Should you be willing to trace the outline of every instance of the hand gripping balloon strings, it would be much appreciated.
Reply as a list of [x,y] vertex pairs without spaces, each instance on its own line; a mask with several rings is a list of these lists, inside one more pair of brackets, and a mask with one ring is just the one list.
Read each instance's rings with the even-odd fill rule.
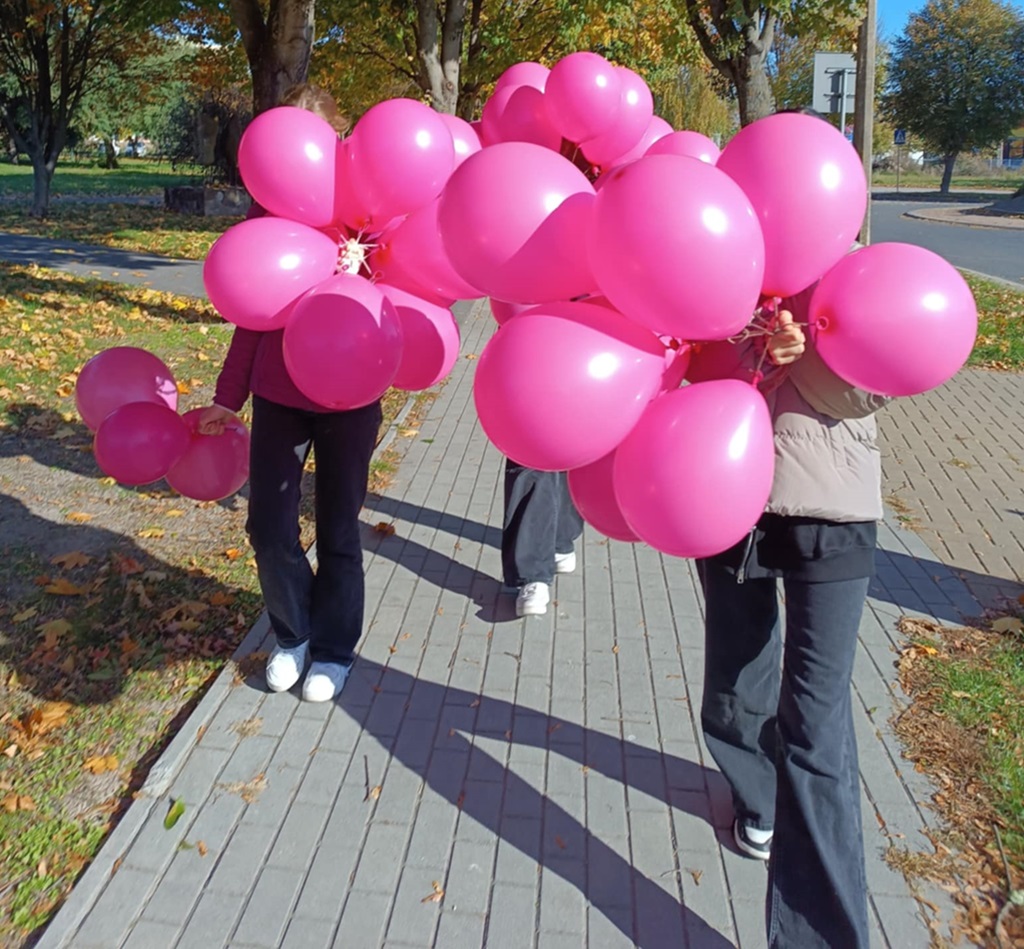
[[[756,338],[770,336],[782,331],[785,328],[778,325],[778,310],[781,303],[781,297],[773,297],[766,300],[756,309],[750,322],[740,333],[727,338],[729,343],[737,343]],[[762,345],[757,363],[754,368],[752,382],[755,386],[759,385],[765,378],[763,367],[769,352],[767,345]],[[808,326],[807,322],[794,322],[787,325]]]
[[370,251],[379,246],[375,244],[367,244],[362,242],[363,233],[361,231],[357,237],[346,240],[340,246],[339,264],[337,270],[341,272],[358,275],[364,266],[370,272],[369,264],[367,259]]

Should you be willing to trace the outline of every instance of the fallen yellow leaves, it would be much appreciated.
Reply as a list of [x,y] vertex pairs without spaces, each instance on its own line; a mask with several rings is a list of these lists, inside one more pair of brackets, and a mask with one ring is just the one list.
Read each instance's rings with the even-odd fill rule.
[[433,892],[421,899],[421,903],[435,902],[439,902],[445,897],[445,892],[438,881],[432,881]]
[[35,607],[30,607],[16,614],[12,618],[13,622],[18,623],[24,622],[32,618],[37,615],[38,611]]
[[6,796],[0,803],[7,812],[26,811],[36,811],[36,806],[34,801],[30,796],[11,793]]
[[119,766],[119,761],[117,757],[113,755],[102,755],[89,758],[84,763],[83,767],[94,775],[99,775],[108,772],[112,772],[117,770]]
[[85,512],[71,512],[66,515],[66,519],[74,523],[85,523],[93,519],[93,515]]
[[137,536],[149,539],[159,539],[164,537],[166,532],[164,528],[156,527],[147,527],[137,531]]
[[60,566],[66,569],[72,569],[86,565],[91,562],[92,558],[80,551],[77,550],[57,555],[52,558],[50,562],[55,565]]
[[82,595],[88,592],[88,588],[79,586],[63,578],[59,578],[44,587],[44,592],[56,595],[65,596],[77,596]]
[[394,535],[396,532],[394,525],[383,521],[377,523],[373,529],[377,532],[389,536]]

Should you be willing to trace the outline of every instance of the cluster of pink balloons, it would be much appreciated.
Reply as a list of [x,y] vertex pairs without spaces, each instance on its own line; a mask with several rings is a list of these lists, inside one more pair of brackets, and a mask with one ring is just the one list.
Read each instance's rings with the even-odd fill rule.
[[240,490],[249,476],[249,434],[244,424],[236,418],[229,422],[223,436],[208,436],[198,433],[198,409],[178,415],[178,388],[170,369],[157,356],[141,348],[124,346],[106,349],[89,359],[82,368],[76,381],[75,398],[80,417],[94,434],[94,454],[101,470],[121,483],[134,486],[149,484],[164,478],[182,496],[205,501],[219,500]]
[[284,330],[283,349],[286,367],[297,387],[314,402],[339,411],[372,403],[391,386],[414,390],[429,387],[445,377],[457,358],[460,331],[449,308],[455,299],[480,296],[451,269],[436,233],[436,200],[458,162],[481,145],[470,124],[407,98],[385,100],[367,111],[344,141],[319,115],[298,108],[279,107],[260,114],[246,129],[239,147],[239,168],[247,189],[267,214],[233,226],[215,242],[204,263],[204,284],[212,304],[224,318],[244,328],[260,331]]

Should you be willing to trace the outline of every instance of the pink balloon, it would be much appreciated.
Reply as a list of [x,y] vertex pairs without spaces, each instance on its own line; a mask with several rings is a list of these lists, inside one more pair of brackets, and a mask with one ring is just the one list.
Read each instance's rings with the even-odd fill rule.
[[112,347],[97,353],[84,364],[76,381],[75,392],[76,407],[83,421],[90,430],[95,432],[110,413],[122,405],[135,402],[150,402],[168,407],[173,411],[177,409],[178,391],[174,376],[162,360],[148,351],[137,347]]
[[545,86],[545,96],[553,122],[564,137],[578,144],[592,139],[611,128],[619,108],[621,84],[621,78],[615,67],[600,55],[586,51],[567,54],[552,67]]
[[334,189],[334,206],[333,219],[335,223],[343,226],[357,234],[368,230],[371,224],[371,218],[354,183],[354,176],[352,154],[349,144],[350,140],[346,139],[340,143],[336,161],[336,173]]
[[625,521],[614,493],[613,474],[615,450],[590,464],[572,469],[567,474],[567,484],[573,502],[583,520],[606,536],[616,540],[634,542],[640,539]]
[[521,304],[502,301],[491,298],[489,301],[491,312],[499,326],[503,325],[515,316],[521,313],[533,308],[535,304]]
[[514,141],[530,142],[558,151],[562,142],[562,135],[554,125],[548,112],[543,92],[530,86],[510,86],[497,91],[484,104],[482,119],[485,138],[489,144]]
[[299,300],[284,331],[283,354],[286,367],[297,388],[313,401],[333,410],[347,410],[369,404],[381,397],[394,379],[402,357],[401,323],[393,305],[378,287],[359,275],[340,273],[320,284]]
[[764,268],[764,242],[756,216],[741,189],[714,166],[672,154],[646,157],[611,171],[596,198],[588,239],[589,261],[602,291],[622,314],[659,334],[690,340],[723,338],[735,334],[749,322],[759,300]]
[[617,450],[614,463],[614,491],[622,513],[629,527],[645,542],[664,553],[682,557],[707,557],[737,544],[754,525],[767,504],[774,473],[773,427],[765,400],[753,386],[734,380],[722,380],[691,385],[665,393],[651,403]]
[[282,328],[289,317],[293,304],[302,294],[334,273],[337,267],[339,250],[337,242],[322,232],[300,223],[269,215],[244,221],[229,228],[210,248],[203,266],[203,281],[211,303],[223,318],[247,329],[266,331]]
[[662,340],[666,346],[665,355],[665,367],[662,379],[662,389],[667,391],[679,388],[686,377],[690,361],[691,345],[685,342]]
[[582,143],[581,148],[586,158],[595,165],[604,166],[610,164],[636,146],[645,134],[653,117],[653,96],[647,84],[636,72],[624,67],[615,67],[621,84],[620,100],[613,124],[601,134]]
[[977,332],[977,308],[971,290],[957,270],[940,256],[916,245],[900,243],[879,243],[854,251],[829,270],[820,281],[811,298],[808,317],[820,356],[835,373],[855,387],[884,396],[907,396],[922,393],[947,381],[965,364],[973,348]]
[[438,218],[445,250],[456,272],[482,294],[520,303],[535,303],[567,299],[594,290],[596,283],[588,265],[584,236],[590,228],[594,190],[584,174],[558,153],[533,143],[513,142],[495,144],[470,157],[454,172],[441,197]]
[[631,149],[608,164],[609,169],[637,160],[645,155],[653,144],[673,132],[672,126],[664,119],[655,115],[651,119],[639,141]]
[[447,376],[458,358],[460,339],[459,327],[451,311],[398,288],[376,284],[394,306],[400,322],[403,341],[401,360],[391,385],[398,389],[413,391],[429,388]]
[[498,329],[481,354],[474,378],[475,403],[483,430],[503,454],[528,467],[549,471],[569,469],[591,463],[611,451],[634,425],[646,405],[659,389],[664,363],[664,348],[651,334],[604,307],[586,303],[561,302],[539,306],[517,316]]
[[103,419],[94,437],[94,454],[99,466],[105,473],[125,485],[140,485],[152,483],[164,477],[175,463],[183,457],[190,443],[189,430],[179,414],[164,404],[144,401],[127,403],[115,409]]
[[727,379],[736,379],[750,383],[753,382],[754,366],[745,366],[743,356],[743,348],[726,340],[695,343],[692,347],[685,377],[691,383]]
[[244,184],[256,202],[271,214],[292,219],[314,227],[324,227],[334,219],[334,193],[336,174],[336,154],[341,145],[336,131],[322,118],[307,110],[289,106],[281,106],[266,111],[255,117],[242,135],[238,149],[238,165]]
[[550,72],[549,68],[539,63],[530,61],[523,61],[508,67],[499,77],[495,84],[494,94],[507,87],[530,86],[543,92]]
[[380,230],[396,217],[407,214],[427,204],[440,193],[455,166],[455,149],[453,139],[446,124],[433,109],[412,99],[396,98],[383,101],[373,106],[358,120],[348,141],[353,184],[369,217],[369,228]]
[[459,275],[445,251],[438,218],[439,204],[439,198],[413,213],[378,238],[376,247],[371,256],[371,269],[382,274],[383,280],[433,302],[480,298],[483,294]]
[[688,130],[681,130],[672,132],[660,138],[649,146],[646,155],[665,154],[673,154],[696,158],[709,164],[715,165],[721,152],[713,140],[697,132]]
[[818,117],[796,113],[779,113],[756,121],[742,129],[724,148],[716,165],[740,185],[747,194],[761,222],[766,244],[763,294],[770,296],[790,297],[815,282],[848,252],[862,225],[867,203],[867,186],[861,160],[854,148],[836,128]]
[[470,123],[454,115],[447,113],[437,113],[452,135],[454,146],[454,167],[458,167],[470,155],[480,150],[482,145],[479,135]]
[[223,433],[219,435],[203,435],[198,430],[199,419],[203,409],[194,409],[181,416],[190,434],[190,442],[184,454],[167,472],[166,479],[169,485],[182,496],[202,501],[217,501],[235,494],[247,481],[249,473],[250,438],[248,430],[242,421],[236,417],[226,421]]

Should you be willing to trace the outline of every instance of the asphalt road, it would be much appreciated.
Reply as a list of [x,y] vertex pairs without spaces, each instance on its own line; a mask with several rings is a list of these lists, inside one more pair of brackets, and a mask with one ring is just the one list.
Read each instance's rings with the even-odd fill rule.
[[873,200],[871,212],[871,243],[894,241],[916,244],[937,253],[955,266],[1016,283],[1024,290],[1024,229],[1006,229],[975,227],[901,217],[908,210],[922,210],[930,207],[949,208],[949,203],[926,204],[919,201],[908,202],[888,200]]

